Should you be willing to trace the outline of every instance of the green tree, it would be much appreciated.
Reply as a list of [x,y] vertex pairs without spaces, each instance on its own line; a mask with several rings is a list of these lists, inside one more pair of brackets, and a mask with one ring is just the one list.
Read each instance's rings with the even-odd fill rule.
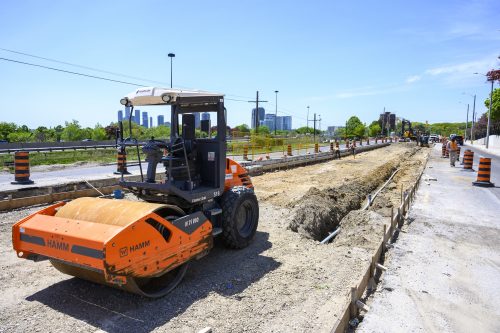
[[253,133],[256,133],[260,135],[265,135],[270,134],[270,130],[269,129],[267,126],[259,126],[257,130],[255,131],[254,129]]
[[59,125],[56,125],[58,126],[54,127],[55,136],[55,140],[58,142],[62,140],[61,139],[62,133],[64,129],[63,126]]
[[31,132],[31,131],[27,125],[23,125],[19,127],[18,128],[17,130],[19,131],[26,132]]
[[164,139],[168,139],[170,136],[170,127],[164,126],[158,126],[150,128],[144,129],[144,131],[142,139],[150,139],[153,137],[159,140]]
[[86,138],[86,134],[84,130],[82,130],[81,126],[77,120],[73,120],[72,122],[65,122],[65,126],[62,132],[61,137],[64,141],[79,141]]
[[31,139],[33,135],[33,133],[24,131],[17,131],[9,134],[7,138],[9,142],[29,142]]
[[111,124],[107,126],[104,129],[106,133],[106,138],[109,139],[115,139],[116,137],[116,132],[118,128],[119,127],[113,124]]
[[237,126],[233,129],[236,131],[242,133],[249,133],[250,131],[250,129],[248,125],[246,124],[242,124]]
[[354,130],[354,134],[359,138],[363,138],[365,135],[366,130],[366,126],[363,124],[359,124]]
[[[500,88],[495,88],[497,89],[494,89],[492,97],[493,101],[491,111],[491,120],[493,121],[500,120]],[[487,98],[484,103],[487,110],[489,110],[490,100],[491,99]]]
[[346,132],[347,136],[352,138],[353,137],[357,136],[359,137],[364,135],[365,127],[358,117],[354,116],[353,116],[348,119],[346,126]]
[[99,124],[99,123],[95,125],[94,129],[92,129],[92,131],[91,136],[92,140],[99,141],[106,140],[107,138],[107,134],[104,128]]
[[370,125],[368,129],[369,135],[370,137],[374,137],[380,134],[381,132],[381,128],[378,122],[379,121],[373,121]]
[[[314,129],[312,127],[308,127],[304,126],[296,129],[295,132],[299,134],[308,134],[306,133],[312,134],[314,133]],[[316,134],[320,134],[320,133],[319,129],[316,129]]]
[[51,138],[51,133],[49,129],[47,127],[43,126],[39,126],[34,132],[33,134],[34,134],[35,141],[40,142],[46,142],[50,140]]
[[14,123],[0,122],[0,139],[4,140],[8,140],[8,135],[11,133],[15,132],[17,129],[17,125]]

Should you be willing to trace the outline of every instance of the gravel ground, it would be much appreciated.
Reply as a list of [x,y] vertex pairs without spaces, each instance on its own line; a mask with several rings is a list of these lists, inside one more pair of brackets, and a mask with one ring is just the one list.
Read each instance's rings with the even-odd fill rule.
[[[0,214],[0,291],[4,297],[0,307],[0,332],[52,331],[95,332],[195,332],[207,326],[212,327],[214,332],[329,332],[343,308],[350,286],[358,280],[370,261],[371,246],[352,246],[345,238],[338,244],[320,245],[317,241],[306,238],[288,229],[289,223],[294,214],[293,209],[312,186],[323,189],[348,182],[368,173],[388,160],[399,156],[403,157],[415,150],[403,143],[369,152],[358,154],[355,159],[349,158],[253,177],[261,211],[258,231],[255,240],[248,248],[241,250],[228,250],[218,243],[208,256],[192,264],[184,280],[178,288],[162,299],[151,300],[63,275],[50,266],[48,262],[35,263],[17,259],[11,247],[11,224],[40,208],[31,208]],[[421,150],[409,158],[425,161],[425,153]],[[399,192],[400,184],[396,182],[392,192]],[[410,163],[409,169],[418,168],[419,163]],[[373,232],[371,228],[362,227],[367,232]]]

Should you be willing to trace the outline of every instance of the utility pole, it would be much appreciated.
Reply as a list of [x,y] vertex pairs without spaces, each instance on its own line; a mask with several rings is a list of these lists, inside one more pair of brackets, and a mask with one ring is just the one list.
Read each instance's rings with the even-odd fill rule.
[[385,136],[386,136],[387,128],[385,113],[385,108],[386,110],[385,105],[383,111],[383,116],[382,120],[383,124],[382,127],[382,135]]
[[275,125],[274,133],[276,137],[277,132],[276,134],[277,128],[277,108],[278,104],[277,100],[278,92],[280,91],[276,90],[275,91],[276,97],[275,101],[275,105],[276,109],[275,110],[275,122],[274,127]]
[[316,113],[314,113],[314,118],[313,133],[314,143],[316,143],[315,136],[316,132],[315,134],[316,128]]
[[466,121],[465,136],[465,141],[467,140],[467,136],[468,124],[469,108],[469,102],[467,105],[467,114]]
[[470,136],[472,142],[474,138],[473,137],[473,129],[475,121],[475,110],[476,98],[476,94],[474,94],[473,108],[472,115],[472,124]]
[[263,101],[259,100],[259,91],[256,91],[256,99],[253,101],[247,101],[250,103],[254,103],[256,104],[255,113],[255,125],[254,123],[255,132],[258,133],[259,121],[259,102],[262,103],[269,102],[267,101]]
[[307,106],[307,121],[306,126],[308,129],[309,125],[309,108],[311,107]]

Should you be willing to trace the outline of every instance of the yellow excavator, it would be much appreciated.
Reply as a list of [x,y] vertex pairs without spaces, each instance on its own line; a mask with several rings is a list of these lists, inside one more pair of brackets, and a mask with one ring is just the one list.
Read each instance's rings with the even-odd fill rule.
[[[402,124],[401,137],[404,138],[404,141],[417,141],[417,138],[412,128],[412,126],[411,122],[405,119],[402,119]],[[406,128],[407,126],[407,130]]]

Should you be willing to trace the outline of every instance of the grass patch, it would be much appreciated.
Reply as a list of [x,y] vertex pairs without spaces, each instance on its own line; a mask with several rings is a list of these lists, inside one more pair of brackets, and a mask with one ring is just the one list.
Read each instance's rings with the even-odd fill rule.
[[[95,149],[91,150],[58,151],[48,152],[30,152],[30,166],[62,164],[70,164],[79,162],[98,163],[112,163],[117,161],[117,151],[114,149]],[[0,156],[0,165],[13,169],[14,154],[5,154]],[[137,154],[135,148],[127,148],[127,156],[128,160],[137,160]],[[141,159],[144,160],[145,156],[141,153]]]

